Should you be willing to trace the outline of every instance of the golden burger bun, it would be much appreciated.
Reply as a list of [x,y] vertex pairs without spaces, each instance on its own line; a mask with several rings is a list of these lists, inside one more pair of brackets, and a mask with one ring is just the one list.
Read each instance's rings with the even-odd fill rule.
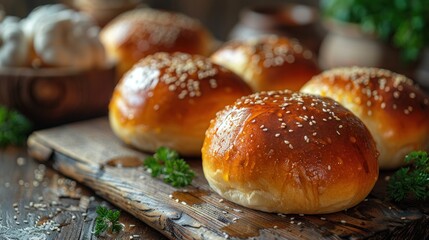
[[251,93],[250,87],[238,76],[226,69],[211,62],[208,58],[197,55],[191,55],[183,53],[157,53],[143,59],[132,68],[121,80],[115,88],[109,107],[109,117],[111,126],[115,134],[126,143],[142,150],[153,152],[159,147],[164,146],[177,150],[181,155],[200,155],[205,131],[208,127],[211,119],[215,117],[216,112],[240,97]]
[[404,158],[407,153],[414,150],[429,150],[429,98],[409,79],[404,76],[383,69],[371,68],[351,67],[353,68],[340,68],[327,71],[309,81],[302,89],[303,92],[325,96],[329,97],[337,101],[350,110],[364,122],[368,128],[376,142],[380,153],[379,164],[381,169],[392,169],[404,165]]
[[206,178],[212,189],[228,200],[247,207],[268,212],[315,214],[335,212],[349,208],[361,202],[373,188],[378,176],[377,152],[375,143],[371,135],[361,120],[332,99],[288,91],[271,91],[257,93],[240,99],[217,114],[207,131],[202,150],[203,170]]
[[198,21],[182,14],[146,8],[141,8],[126,12],[118,16],[102,29],[100,37],[110,56],[117,60],[118,64],[118,71],[121,76],[142,58],[157,52],[184,52],[192,54],[209,55],[214,45],[214,40],[212,36],[204,26]]
[[313,53],[302,45],[296,40],[278,36],[265,36],[263,37],[246,40],[228,42],[211,55],[211,59],[215,62],[231,70],[243,78],[252,87],[254,91],[281,90],[287,89],[297,91],[312,77],[320,73]]

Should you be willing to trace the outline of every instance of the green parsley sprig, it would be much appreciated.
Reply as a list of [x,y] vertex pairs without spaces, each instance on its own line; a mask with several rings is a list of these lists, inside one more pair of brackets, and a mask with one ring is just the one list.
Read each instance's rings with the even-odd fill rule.
[[99,236],[107,230],[109,230],[114,233],[117,233],[121,231],[123,226],[121,225],[119,221],[120,213],[118,210],[110,210],[103,206],[98,206],[96,210],[97,216],[95,220],[95,233],[94,231],[95,236]]
[[192,181],[195,176],[195,174],[184,160],[180,158],[177,152],[173,150],[169,149],[165,147],[160,147],[153,156],[147,157],[144,161],[143,165],[151,172],[152,177],[159,177],[163,179],[167,183],[175,187],[183,187],[189,185]]
[[7,108],[3,106],[0,106],[0,147],[4,147],[8,145],[23,145],[25,142],[28,135],[32,129],[32,125],[28,119],[18,112]]
[[429,198],[429,160],[428,153],[423,151],[415,151],[408,154],[405,158],[405,163],[412,163],[412,165],[408,167],[404,167],[396,171],[391,177],[387,187],[389,198],[395,201],[401,201],[411,194],[418,200],[425,200]]

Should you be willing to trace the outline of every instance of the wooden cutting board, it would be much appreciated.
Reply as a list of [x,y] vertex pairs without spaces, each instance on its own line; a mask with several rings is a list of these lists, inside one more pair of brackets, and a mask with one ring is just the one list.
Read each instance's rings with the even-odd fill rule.
[[198,175],[191,186],[179,189],[170,186],[157,179],[152,178],[140,165],[142,160],[148,155],[123,144],[111,131],[106,117],[35,132],[30,137],[28,143],[30,155],[40,161],[48,163],[65,175],[85,184],[96,191],[101,196],[173,239],[277,239],[281,238],[292,239],[354,239],[358,238],[391,239],[409,239],[413,237],[420,239],[428,238],[429,209],[427,203],[408,203],[397,205],[385,200],[386,173],[382,173],[376,186],[368,198],[356,207],[335,214],[313,215],[286,215],[262,212],[242,207],[223,199],[217,194],[211,191],[204,177],[201,167],[201,159],[186,159]]

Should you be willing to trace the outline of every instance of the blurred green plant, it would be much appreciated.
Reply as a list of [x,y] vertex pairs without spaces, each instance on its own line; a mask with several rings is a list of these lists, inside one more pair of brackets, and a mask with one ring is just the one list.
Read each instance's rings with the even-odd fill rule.
[[394,46],[401,50],[402,58],[407,62],[409,62],[417,60],[424,47],[429,44],[429,0],[321,0],[321,9],[324,17],[330,18],[345,22],[355,23],[361,26],[364,31],[376,34],[382,40],[391,42]]
[[32,125],[30,121],[20,113],[14,110],[11,110],[3,106],[0,106],[0,148],[9,145],[23,145],[32,129]]

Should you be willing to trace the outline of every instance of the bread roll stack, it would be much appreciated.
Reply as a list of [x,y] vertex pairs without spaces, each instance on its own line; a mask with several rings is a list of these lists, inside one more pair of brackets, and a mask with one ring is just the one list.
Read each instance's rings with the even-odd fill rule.
[[365,123],[377,143],[377,147],[380,153],[379,162],[381,169],[390,169],[397,168],[404,165],[404,156],[411,151],[418,150],[429,150],[429,97],[422,92],[412,81],[404,76],[387,70],[374,68],[350,67],[352,68],[340,68],[327,71],[320,75],[315,77],[302,88],[303,92],[321,95],[331,98],[339,102],[351,111]]
[[268,212],[318,214],[335,212],[349,208],[357,204],[367,196],[373,187],[378,177],[377,150],[374,140],[362,121],[335,101],[327,98],[288,91],[271,91],[257,93],[240,99],[230,106],[219,112],[207,131],[202,150],[203,168],[205,176],[212,189],[228,200],[247,207]]

